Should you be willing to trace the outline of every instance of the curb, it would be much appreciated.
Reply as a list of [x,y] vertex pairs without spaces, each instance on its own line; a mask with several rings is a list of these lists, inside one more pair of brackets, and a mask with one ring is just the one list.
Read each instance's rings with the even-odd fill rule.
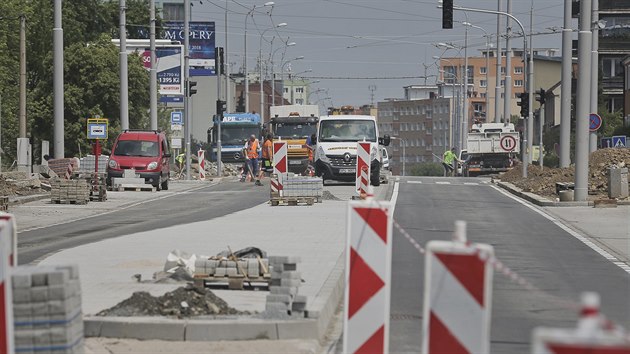
[[[501,181],[495,183],[500,187],[517,196],[539,206],[548,207],[565,207],[588,206],[593,207],[595,203],[592,201],[576,201],[558,202],[550,200],[532,193],[526,192],[512,184],[507,182],[499,182]],[[630,200],[620,200],[616,202],[618,206],[630,205]]]

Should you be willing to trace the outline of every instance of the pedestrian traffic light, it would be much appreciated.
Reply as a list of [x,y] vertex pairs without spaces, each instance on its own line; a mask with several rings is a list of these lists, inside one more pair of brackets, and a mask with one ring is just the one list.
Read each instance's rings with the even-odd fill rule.
[[536,92],[537,95],[536,100],[542,105],[544,105],[546,100],[545,94],[546,96],[546,91],[542,88],[537,91]]
[[191,96],[197,93],[197,89],[194,87],[198,84],[197,83],[196,81],[188,81],[188,86],[186,90],[186,95],[190,97]]
[[227,108],[226,105],[226,101],[221,100],[217,100],[216,103],[216,112],[217,116],[221,116],[225,113]]
[[519,102],[518,100],[517,105],[521,107],[520,113],[521,117],[528,117],[529,115],[529,101],[528,92],[525,92],[521,93],[517,93],[518,98],[519,96]]
[[443,0],[442,7],[442,28],[445,29],[452,29],[453,27],[453,0]]

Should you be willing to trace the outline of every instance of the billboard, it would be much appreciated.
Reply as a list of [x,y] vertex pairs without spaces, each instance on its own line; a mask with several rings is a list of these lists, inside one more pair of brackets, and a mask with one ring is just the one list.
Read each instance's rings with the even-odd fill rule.
[[[156,69],[158,86],[160,95],[183,95],[183,64],[184,60],[183,53],[183,46],[179,45],[169,45],[163,46],[156,46]],[[142,55],[143,63],[146,69],[150,71],[150,48],[144,48]]]
[[[189,23],[190,36],[189,41],[190,46],[189,51],[190,56],[189,63],[191,76],[212,76],[216,75],[215,66],[215,22],[210,22],[194,21]],[[183,32],[184,25],[183,21],[170,21],[163,24],[164,33],[163,39],[178,41],[184,45],[184,39]]]

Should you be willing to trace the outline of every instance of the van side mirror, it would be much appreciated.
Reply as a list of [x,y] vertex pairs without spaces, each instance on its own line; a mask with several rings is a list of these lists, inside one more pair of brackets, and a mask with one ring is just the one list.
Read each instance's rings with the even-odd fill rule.
[[380,138],[378,138],[378,143],[381,145],[385,146],[389,146],[391,141],[391,139],[389,135],[385,135],[384,137]]

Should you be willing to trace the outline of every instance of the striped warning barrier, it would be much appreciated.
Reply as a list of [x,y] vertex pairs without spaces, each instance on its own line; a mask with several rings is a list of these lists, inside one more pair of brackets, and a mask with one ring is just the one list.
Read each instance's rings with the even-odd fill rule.
[[539,354],[630,354],[630,339],[623,329],[615,327],[599,313],[600,300],[598,293],[587,292],[582,295],[582,308],[576,329],[541,328],[534,328],[532,339],[532,353]]
[[370,160],[371,142],[357,142],[356,176],[355,187],[359,195],[366,194],[369,183],[369,179],[371,172]]
[[205,166],[205,151],[201,149],[200,149],[197,154],[199,169],[199,180],[205,180],[206,175]]
[[283,179],[288,170],[288,160],[287,155],[288,149],[286,141],[273,141],[273,174],[277,174],[277,179],[276,188],[282,197],[283,183]]
[[489,353],[489,342],[491,311],[491,297],[493,270],[492,266],[479,257],[480,253],[488,257],[493,257],[493,247],[483,244],[466,244],[465,221],[456,221],[455,241],[430,241],[426,246],[423,321],[423,353]]
[[391,207],[390,202],[376,202],[371,197],[364,201],[350,201],[348,209],[346,252],[346,279],[344,317],[344,353],[387,353],[389,346],[390,289],[391,283],[392,222]]
[[274,174],[273,173],[270,177],[270,179],[271,197],[276,197],[280,196],[280,191],[282,187],[279,183],[278,178],[278,176]]
[[11,217],[0,219],[0,353],[13,353],[14,349],[13,310],[12,291],[10,269],[16,261],[15,244],[14,238],[15,234],[14,222]]

